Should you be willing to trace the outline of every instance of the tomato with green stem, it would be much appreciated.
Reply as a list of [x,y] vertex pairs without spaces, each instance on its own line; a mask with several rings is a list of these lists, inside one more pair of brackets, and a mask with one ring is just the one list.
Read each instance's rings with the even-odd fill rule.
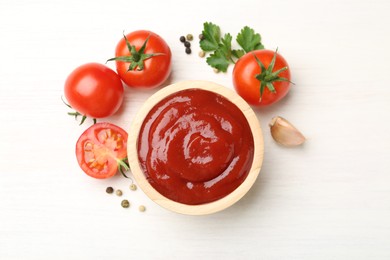
[[102,179],[108,178],[114,176],[118,170],[127,178],[124,172],[129,169],[127,158],[127,140],[128,134],[121,128],[113,124],[107,123],[96,123],[87,129],[79,138],[76,144],[76,155],[78,163],[84,172],[88,175],[95,178]]
[[150,31],[142,30],[138,30],[123,36],[123,37],[116,46],[115,57],[107,60],[108,61],[116,61],[116,68],[119,75],[125,84],[130,87],[147,88],[154,88],[163,84],[169,76],[171,71],[171,51],[167,43],[158,35]]
[[235,65],[233,71],[233,85],[238,94],[251,105],[256,106],[265,106],[270,105],[282,99],[289,92],[292,82],[289,80],[291,79],[290,70],[286,60],[276,51],[262,49],[253,51],[246,54],[239,59]]
[[123,85],[120,78],[117,73],[103,64],[95,63],[87,63],[76,68],[66,79],[64,90],[65,96],[69,104],[68,106],[76,110],[77,112],[68,114],[76,117],[79,115],[83,116],[82,123],[86,117],[97,118],[102,118],[107,117],[115,113],[122,104],[124,93]]

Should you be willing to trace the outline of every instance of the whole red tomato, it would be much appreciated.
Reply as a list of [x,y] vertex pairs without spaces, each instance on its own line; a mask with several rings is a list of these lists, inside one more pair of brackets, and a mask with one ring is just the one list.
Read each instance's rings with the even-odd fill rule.
[[107,117],[115,113],[121,105],[123,100],[123,85],[119,76],[111,69],[101,64],[95,63],[88,63],[77,68],[66,78],[64,93],[65,91],[65,96],[71,107],[84,116],[95,118],[100,118]]
[[108,178],[114,176],[118,170],[122,171],[122,167],[127,170],[128,166],[126,162],[127,158],[127,141],[128,135],[123,129],[115,125],[108,123],[96,123],[87,129],[79,138],[76,145],[76,154],[79,165],[86,174],[92,177],[100,179]]
[[235,89],[239,95],[251,105],[256,106],[266,106],[274,103],[282,99],[289,91],[291,83],[290,79],[291,77],[288,65],[285,59],[279,53],[269,50],[257,50],[248,53],[241,57],[234,66],[233,73],[233,82]]
[[126,85],[130,87],[155,88],[159,86],[166,81],[171,71],[171,52],[169,47],[165,41],[158,35],[150,31],[143,30],[135,31],[124,36],[117,45],[115,55],[117,56],[107,61],[115,60],[118,74]]

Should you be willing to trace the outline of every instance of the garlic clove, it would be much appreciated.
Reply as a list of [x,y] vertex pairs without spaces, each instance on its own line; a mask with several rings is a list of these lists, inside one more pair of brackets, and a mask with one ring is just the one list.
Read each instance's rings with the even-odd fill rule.
[[278,143],[282,145],[291,147],[300,145],[304,143],[306,139],[301,132],[297,129],[289,122],[285,119],[281,117],[278,116],[273,118],[269,124],[272,137]]

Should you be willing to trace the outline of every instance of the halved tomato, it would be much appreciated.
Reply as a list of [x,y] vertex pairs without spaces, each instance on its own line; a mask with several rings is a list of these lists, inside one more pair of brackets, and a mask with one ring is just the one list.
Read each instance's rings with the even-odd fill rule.
[[122,170],[121,167],[128,169],[128,166],[126,162],[127,158],[127,140],[128,134],[121,128],[115,125],[108,123],[96,123],[87,129],[79,138],[76,145],[76,154],[79,165],[86,174],[92,177],[100,179],[108,178],[114,176],[118,170]]

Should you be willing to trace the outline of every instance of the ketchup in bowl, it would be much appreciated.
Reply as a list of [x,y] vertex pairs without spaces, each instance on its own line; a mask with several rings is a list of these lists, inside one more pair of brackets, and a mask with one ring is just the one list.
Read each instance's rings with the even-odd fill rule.
[[191,205],[197,205],[215,201],[226,196],[237,188],[246,178],[252,165],[254,154],[254,144],[252,132],[245,117],[239,108],[224,97],[211,91],[195,88],[180,91],[166,97],[157,103],[149,112],[142,123],[137,142],[138,157],[141,168],[149,183],[162,195],[176,202]]

